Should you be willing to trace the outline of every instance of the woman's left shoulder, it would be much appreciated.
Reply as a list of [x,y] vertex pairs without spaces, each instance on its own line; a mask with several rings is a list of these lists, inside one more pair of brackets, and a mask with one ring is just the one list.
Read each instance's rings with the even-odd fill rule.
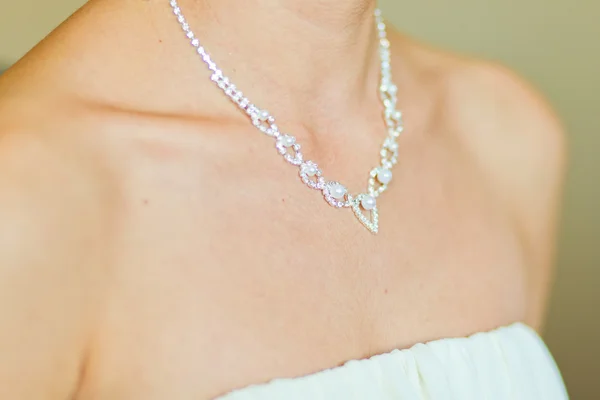
[[403,69],[418,79],[428,82],[427,89],[434,93],[436,108],[454,131],[463,135],[463,139],[479,147],[479,151],[491,150],[500,157],[503,153],[513,159],[518,151],[525,156],[523,167],[536,168],[531,157],[536,157],[537,161],[558,167],[564,152],[565,142],[563,126],[555,111],[540,90],[512,69],[499,62],[447,51],[395,32],[392,36],[392,45],[397,47],[396,58]]
[[498,189],[510,192],[516,197],[516,201],[531,201],[537,206],[547,201],[560,185],[565,163],[565,133],[561,121],[546,98],[530,83],[516,72],[500,63],[449,52],[397,34],[395,42],[401,50],[396,54],[404,66],[409,65],[414,76],[420,76],[428,82],[427,90],[431,91],[436,115],[467,151],[490,178],[497,181]]
[[562,195],[566,164],[566,138],[563,126],[559,118],[543,95],[527,81],[505,66],[488,61],[465,60],[459,68],[448,72],[448,84],[446,104],[451,113],[449,118],[456,126],[461,141],[476,164],[482,171],[495,196],[504,202],[508,214],[512,216],[523,247],[529,285],[529,292],[526,322],[537,329],[543,325],[552,280],[558,227],[561,211]]
[[453,137],[475,168],[480,171],[484,182],[514,221],[525,250],[526,264],[530,266],[531,298],[528,323],[536,327],[541,324],[552,275],[552,267],[566,162],[566,137],[563,125],[547,99],[539,90],[516,72],[500,63],[456,54],[398,36],[397,44],[403,48],[413,70],[427,77],[435,106],[437,123],[442,123],[448,128],[443,130]]

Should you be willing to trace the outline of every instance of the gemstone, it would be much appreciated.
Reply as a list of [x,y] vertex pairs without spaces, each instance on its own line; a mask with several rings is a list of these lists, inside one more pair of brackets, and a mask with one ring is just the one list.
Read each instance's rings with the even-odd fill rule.
[[346,195],[347,191],[347,190],[343,185],[336,183],[329,187],[329,191],[331,196],[336,199],[341,199]]
[[259,119],[262,121],[266,121],[269,117],[269,112],[267,110],[263,110],[259,112]]
[[373,196],[369,195],[364,195],[361,200],[361,206],[366,210],[372,210],[376,205],[376,200]]
[[296,141],[295,137],[294,137],[290,135],[283,135],[278,138],[278,141],[281,146],[288,148],[294,145]]
[[306,164],[304,167],[304,173],[309,176],[314,176],[317,174],[318,170],[317,166],[313,164]]
[[394,152],[398,150],[398,143],[393,139],[395,138],[389,138],[386,140],[385,147],[387,147],[390,151]]
[[389,169],[381,168],[380,168],[377,174],[377,177],[378,181],[385,185],[386,185],[391,182],[392,177],[392,173]]

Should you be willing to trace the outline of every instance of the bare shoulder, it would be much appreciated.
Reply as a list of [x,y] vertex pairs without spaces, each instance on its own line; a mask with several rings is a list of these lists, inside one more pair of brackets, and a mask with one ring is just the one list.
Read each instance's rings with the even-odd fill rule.
[[[471,146],[475,152],[492,163],[504,157],[510,157],[515,163],[520,161],[515,157],[523,157],[519,166],[526,169],[524,173],[539,173],[560,172],[565,146],[563,129],[559,120],[545,98],[529,83],[515,72],[500,63],[455,54],[426,45],[409,38],[398,35],[397,41],[410,61],[402,63],[410,65],[412,75],[417,75],[431,83],[429,90],[434,93],[438,116],[455,132],[460,135],[466,145]],[[498,172],[511,172],[504,165]]]
[[[534,176],[551,178],[549,174],[558,177],[561,173],[564,155],[565,139],[562,125],[546,99],[530,84],[513,71],[500,64],[487,61],[473,60],[460,60],[456,69],[448,72],[445,103],[451,119],[464,135],[465,143],[470,143],[492,168],[490,172],[496,175],[508,177],[513,184],[535,184],[528,180]],[[507,156],[513,162],[504,165]],[[518,168],[520,174],[515,174],[514,168]],[[519,178],[530,182],[519,182]]]
[[33,128],[31,122],[23,119],[19,122],[2,113],[0,131],[0,251],[0,340],[0,398],[31,399],[62,399],[71,397],[79,379],[82,358],[93,319],[94,310],[99,301],[104,273],[100,267],[105,249],[101,239],[108,228],[103,209],[99,204],[103,192],[98,187],[98,179],[83,158],[69,152],[54,135],[54,129]]
[[561,122],[545,98],[534,87],[512,70],[498,63],[456,55],[427,46],[406,38],[399,37],[398,42],[406,51],[416,75],[425,76],[435,100],[435,119],[444,124],[482,175],[482,179],[496,198],[502,202],[521,239],[530,275],[530,304],[527,322],[537,328],[542,324],[551,280],[556,230],[560,206],[565,165],[565,135]]
[[553,276],[556,240],[565,171],[565,134],[561,123],[544,97],[528,83],[512,71],[501,65],[473,60],[449,76],[448,107],[454,113],[450,117],[462,133],[467,148],[486,176],[495,195],[505,202],[509,214],[514,218],[515,228],[520,236],[528,269],[530,294],[526,322],[538,329],[542,329]]

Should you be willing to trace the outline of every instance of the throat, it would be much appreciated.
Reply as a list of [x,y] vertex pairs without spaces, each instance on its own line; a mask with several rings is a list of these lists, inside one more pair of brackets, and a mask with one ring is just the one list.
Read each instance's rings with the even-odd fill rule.
[[[379,73],[378,46],[374,18],[375,2],[370,0],[252,0],[241,2],[234,0],[178,0],[179,4],[192,28],[220,68],[234,80],[240,88],[258,88],[253,100],[270,104],[279,104],[280,110],[274,110],[280,115],[288,110],[307,109],[307,105],[313,104],[315,113],[325,104],[335,113],[335,107],[346,110],[359,109],[364,101],[373,102],[374,89],[378,86]],[[300,116],[289,115],[292,120]]]

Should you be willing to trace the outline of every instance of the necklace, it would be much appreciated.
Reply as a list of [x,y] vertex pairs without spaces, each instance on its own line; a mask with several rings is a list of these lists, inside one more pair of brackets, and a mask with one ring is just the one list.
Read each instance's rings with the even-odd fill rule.
[[263,133],[275,140],[275,147],[287,162],[299,168],[299,177],[309,188],[321,191],[327,203],[336,208],[350,208],[361,223],[371,232],[377,234],[379,227],[379,216],[376,202],[378,197],[387,189],[392,177],[391,169],[398,161],[398,146],[397,139],[403,130],[402,115],[396,108],[397,96],[397,87],[391,82],[391,61],[390,44],[386,36],[386,26],[382,19],[380,10],[376,9],[374,14],[379,40],[379,52],[381,64],[381,71],[379,92],[384,108],[383,114],[388,134],[385,139],[380,152],[380,165],[372,169],[369,175],[367,192],[354,195],[350,194],[345,186],[338,182],[326,180],[317,163],[304,159],[301,147],[294,136],[280,132],[274,117],[266,110],[255,105],[237,88],[215,63],[192,31],[176,0],[170,0],[170,4],[185,34],[196,51],[211,72],[211,79],[242,111],[248,115],[253,125]]

